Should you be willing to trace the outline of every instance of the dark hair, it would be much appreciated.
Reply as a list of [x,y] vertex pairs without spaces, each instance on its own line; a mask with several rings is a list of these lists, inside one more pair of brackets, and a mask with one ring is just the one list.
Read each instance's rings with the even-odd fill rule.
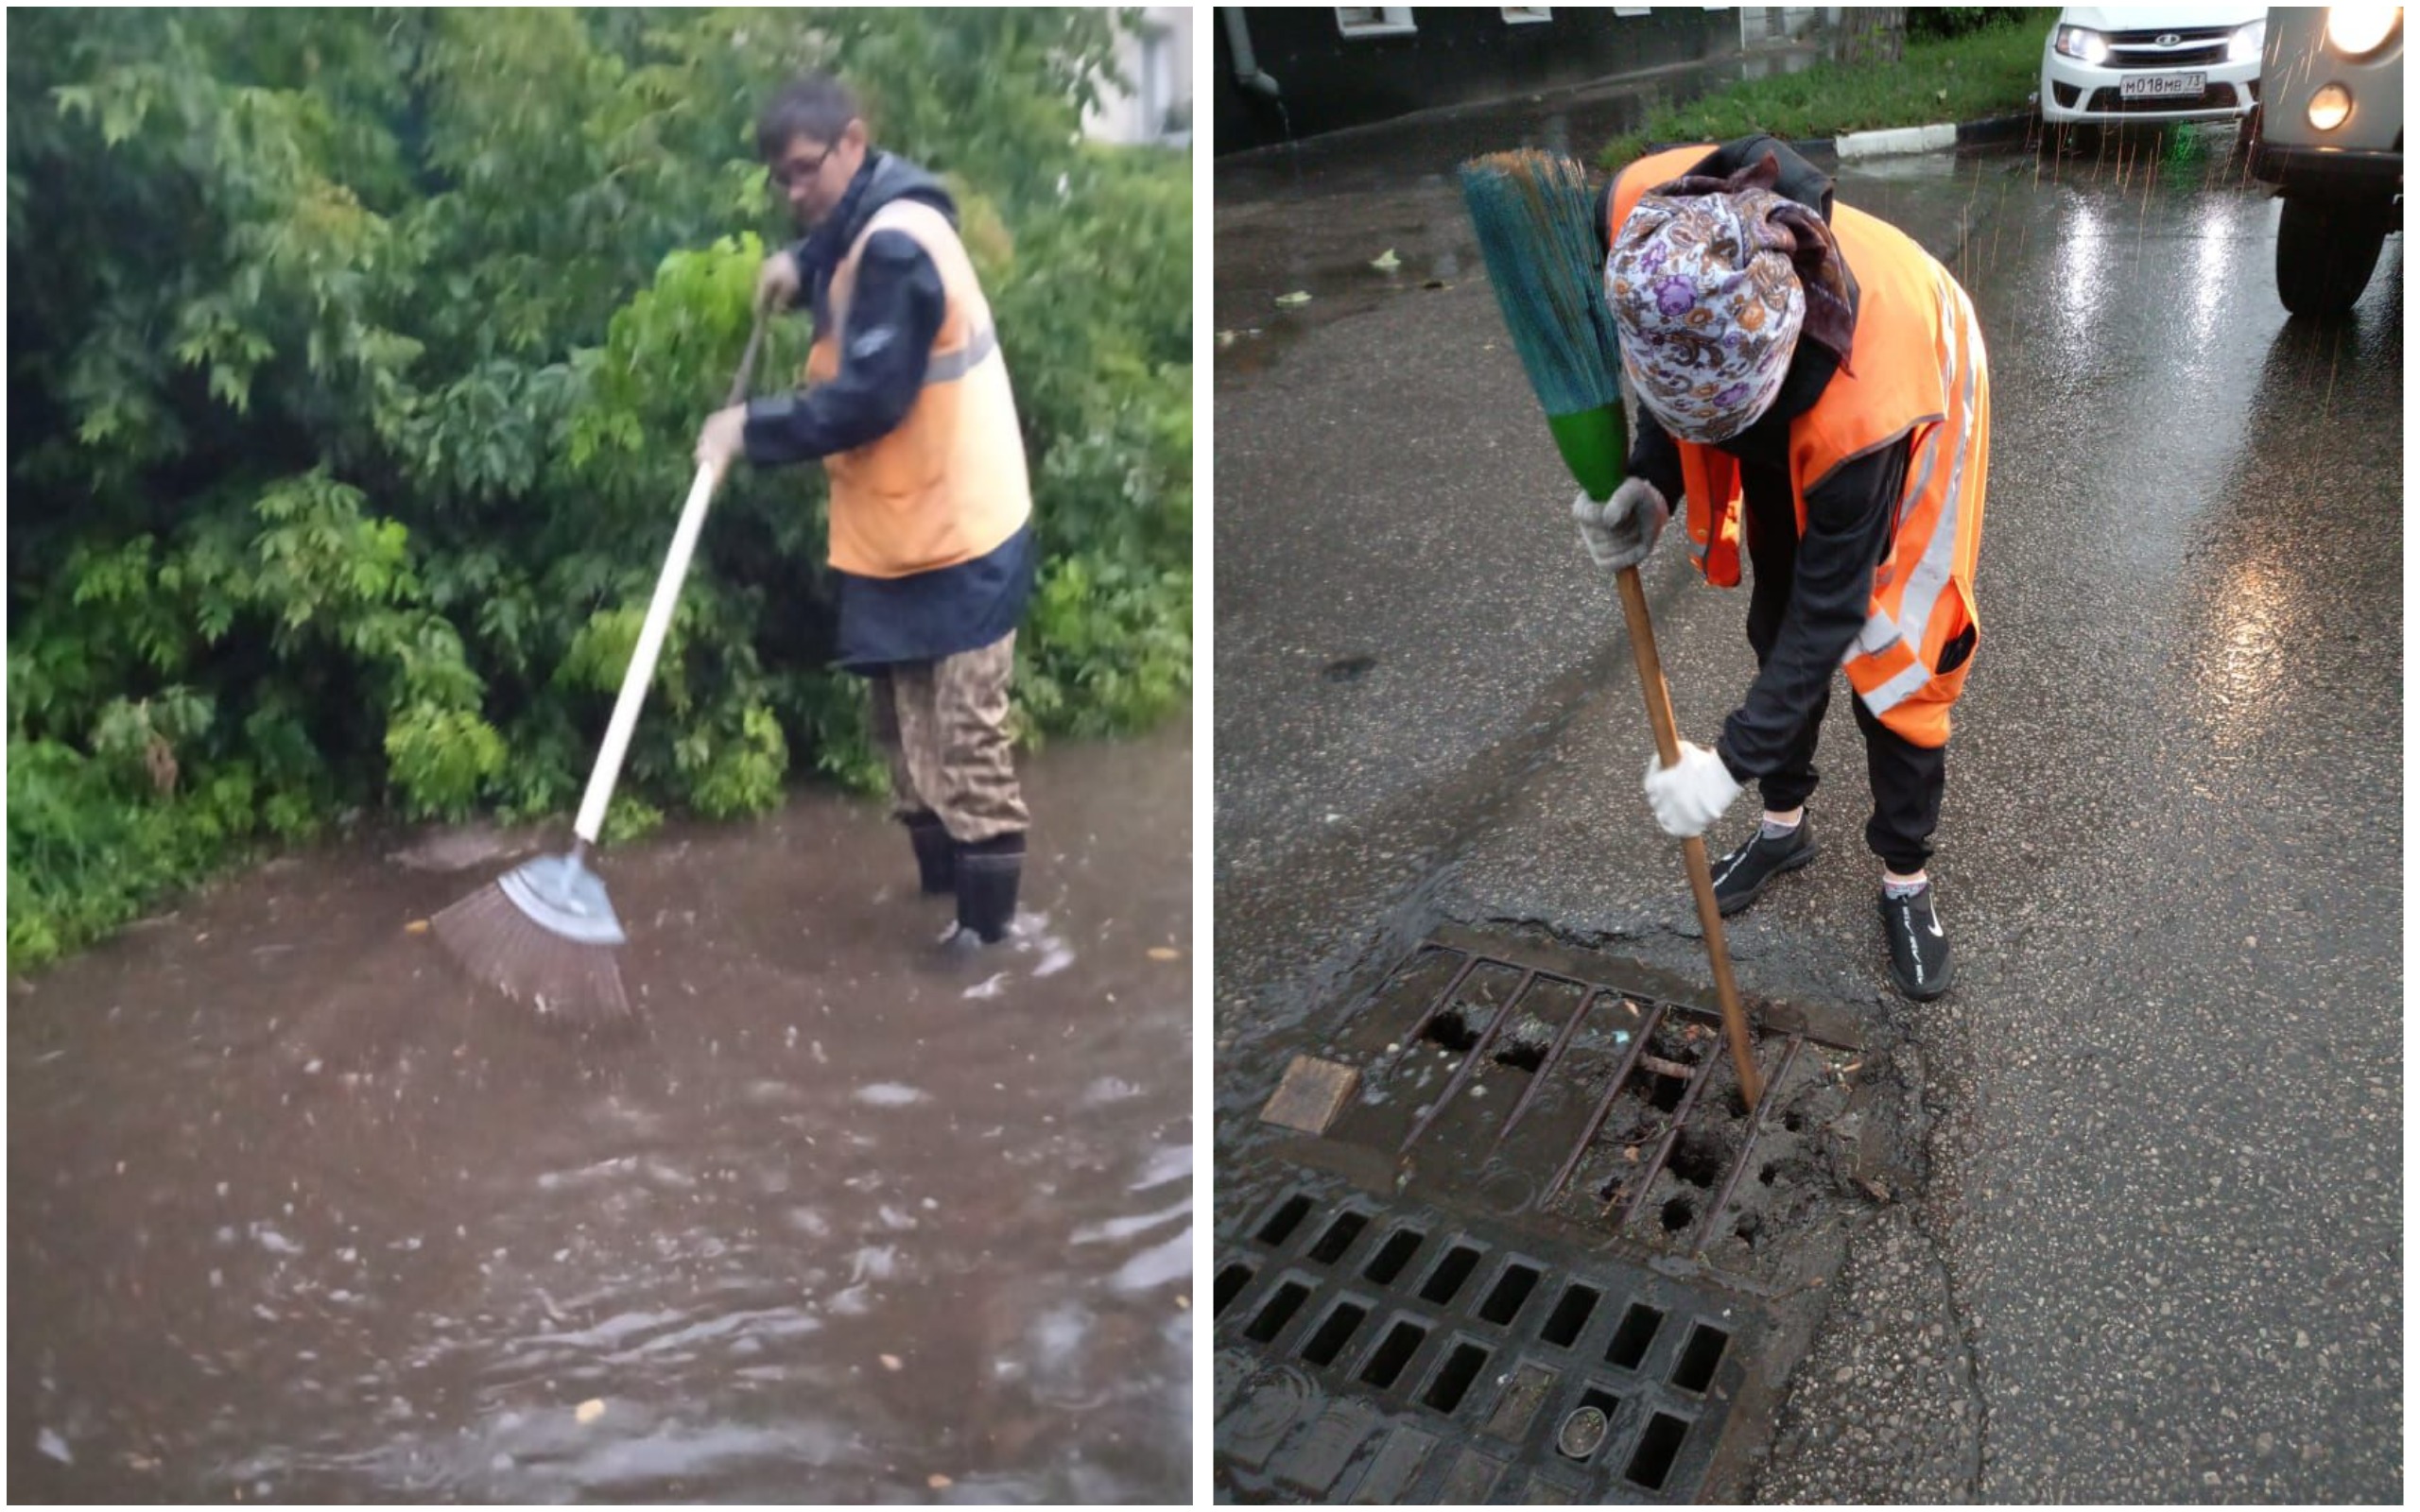
[[861,114],[856,95],[846,85],[828,74],[817,73],[804,76],[784,86],[763,109],[757,123],[757,142],[761,159],[772,163],[786,149],[792,139],[801,136],[828,146],[836,144],[851,121]]

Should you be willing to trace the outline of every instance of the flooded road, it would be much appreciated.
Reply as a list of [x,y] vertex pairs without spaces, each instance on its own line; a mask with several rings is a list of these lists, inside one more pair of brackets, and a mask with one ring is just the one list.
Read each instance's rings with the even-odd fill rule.
[[1189,1494],[1191,1353],[1190,730],[1182,725],[1126,746],[1052,747],[1026,770],[1036,822],[1019,940],[956,972],[917,965],[950,906],[917,895],[906,839],[873,805],[810,794],[756,825],[675,828],[606,858],[603,870],[632,939],[623,971],[647,1029],[615,1044],[563,1038],[471,988],[416,923],[502,868],[422,869],[364,845],[277,861],[9,993],[9,1473],[16,1497],[44,1500],[598,1500],[1169,1502]]

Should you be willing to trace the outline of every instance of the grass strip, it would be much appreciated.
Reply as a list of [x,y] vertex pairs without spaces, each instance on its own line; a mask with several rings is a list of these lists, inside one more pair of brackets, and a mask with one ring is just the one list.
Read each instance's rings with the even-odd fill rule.
[[2029,112],[2039,81],[2042,48],[2058,11],[2035,8],[2017,19],[1946,40],[1909,40],[1899,64],[1851,68],[1823,61],[1797,72],[1747,80],[1651,114],[1637,129],[1613,138],[1599,155],[1599,164],[1611,170],[1628,163],[1655,143],[1721,142],[1763,131],[1789,141],[1829,138],[1855,131],[1977,120]]

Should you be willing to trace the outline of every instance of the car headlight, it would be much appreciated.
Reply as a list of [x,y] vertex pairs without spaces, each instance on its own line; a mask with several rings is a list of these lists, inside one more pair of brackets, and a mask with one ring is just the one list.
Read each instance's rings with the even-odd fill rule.
[[2238,28],[2230,37],[2226,56],[2230,63],[2257,62],[2261,58],[2265,43],[2266,23],[2265,18]]
[[2358,58],[2377,50],[2393,35],[2399,24],[2402,7],[2361,6],[2329,7],[2326,21],[2326,40],[2337,51]]
[[2350,93],[2340,83],[2328,83],[2313,94],[2307,110],[2308,118],[2314,128],[2323,131],[2333,130],[2343,124],[2351,115],[2353,103]]
[[2056,29],[2053,45],[2056,52],[2074,59],[2089,66],[2099,66],[2106,61],[2109,52],[2105,38],[2099,32],[2084,27],[2062,26]]

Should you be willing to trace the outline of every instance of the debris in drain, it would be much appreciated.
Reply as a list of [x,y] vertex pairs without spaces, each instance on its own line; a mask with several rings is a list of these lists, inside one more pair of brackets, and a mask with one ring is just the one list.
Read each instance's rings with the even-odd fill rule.
[[1595,1405],[1577,1408],[1564,1420],[1557,1435],[1557,1450],[1568,1458],[1585,1460],[1601,1445],[1608,1430],[1608,1420],[1604,1412]]
[[1776,1005],[1786,1023],[1805,1022],[1798,1008],[1771,1005],[1754,1047],[1766,1094],[1750,1116],[1712,1010],[1661,1000],[1598,970],[1589,954],[1514,943],[1479,948],[1480,934],[1450,925],[1405,958],[1347,1023],[1336,1053],[1363,1066],[1362,1107],[1325,1136],[1396,1157],[1395,1190],[1484,1201],[1489,1211],[1573,1226],[1774,1284],[1796,1285],[1800,1242],[1872,1198],[1859,1160],[1858,1111],[1871,1094],[1872,1067],[1859,1048],[1773,1025]]
[[1296,1056],[1281,1077],[1280,1085],[1265,1106],[1260,1116],[1263,1121],[1315,1135],[1323,1133],[1358,1089],[1360,1074],[1356,1068],[1307,1056]]

